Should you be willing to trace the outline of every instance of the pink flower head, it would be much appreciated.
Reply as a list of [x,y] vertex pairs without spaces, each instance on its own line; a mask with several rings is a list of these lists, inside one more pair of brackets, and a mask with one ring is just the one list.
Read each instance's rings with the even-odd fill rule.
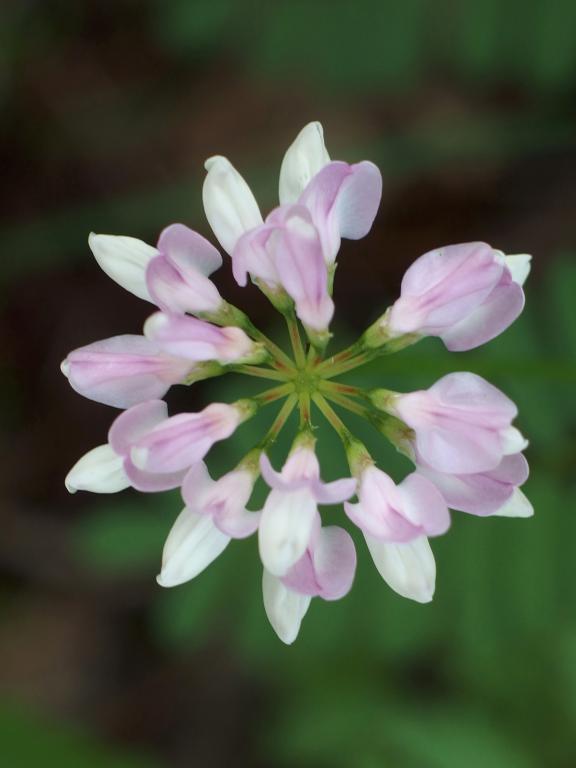
[[289,644],[296,640],[302,619],[308,608],[312,597],[318,596],[325,600],[336,600],[346,595],[352,586],[356,565],[356,553],[352,539],[346,531],[336,526],[321,528],[318,522],[305,553],[292,567],[284,577],[278,578],[265,570],[263,580],[264,605],[269,621],[282,641]]
[[123,335],[96,342],[72,351],[62,363],[61,368],[73,389],[88,398],[118,408],[127,408],[138,403],[163,396],[173,384],[181,383],[195,366],[190,360],[173,355],[153,341],[139,335]]
[[459,474],[469,474],[493,470],[499,465],[504,456],[520,452],[526,447],[527,443],[518,430],[511,425],[518,412],[515,404],[499,390],[477,375],[470,373],[453,373],[442,378],[429,389],[395,396],[389,410],[407,424],[415,433],[414,445],[418,464],[422,462],[440,472]]
[[205,238],[181,224],[173,224],[162,231],[157,244],[158,255],[151,259],[146,268],[146,282],[151,299],[163,310],[180,313],[217,312],[222,305],[223,301],[216,287],[208,277],[222,265],[222,259],[218,251]]
[[184,413],[161,420],[140,433],[130,446],[130,457],[135,467],[142,471],[161,474],[179,472],[202,460],[215,442],[228,438],[233,433],[245,416],[239,406],[220,403],[213,403],[198,413]]
[[417,259],[407,271],[402,282],[401,295],[391,309],[385,320],[387,331],[393,336],[412,334],[424,336],[439,336],[451,351],[462,351],[474,348],[494,338],[507,328],[520,314],[524,305],[523,283],[528,275],[530,258],[526,255],[507,256],[484,243],[476,242],[449,246],[429,252]]
[[211,518],[218,529],[231,538],[245,538],[257,530],[260,518],[260,513],[248,511],[246,507],[252,493],[255,480],[254,474],[246,469],[239,468],[228,473],[215,481],[210,477],[205,462],[199,462],[191,467],[183,481],[182,494],[188,508]]
[[498,515],[517,516],[530,516],[532,509],[524,495],[519,492],[519,487],[526,482],[529,472],[528,464],[521,452],[504,457],[495,469],[479,473],[458,475],[437,472],[426,466],[420,465],[417,469],[428,478],[439,490],[450,508],[478,516]]
[[356,482],[353,478],[347,478],[328,483],[321,482],[319,464],[313,449],[306,445],[300,445],[293,450],[280,473],[275,472],[265,454],[261,458],[261,467],[263,478],[272,489],[263,508],[259,531],[259,544],[261,559],[266,569],[274,576],[285,576],[293,565],[303,556],[309,546],[318,514],[318,504],[336,504],[348,499],[354,493]]
[[394,542],[408,542],[423,535],[432,536],[440,535],[446,532],[450,524],[450,518],[446,502],[433,483],[418,473],[412,473],[398,485],[385,473],[374,466],[370,466],[361,473],[358,494],[359,502],[354,504],[349,502],[345,503],[344,508],[349,518],[367,534],[376,538]]
[[255,343],[241,329],[234,327],[218,327],[203,320],[188,316],[157,312],[148,319],[144,327],[144,335],[167,353],[190,361],[203,361],[214,360],[224,364],[242,360],[246,361],[255,356],[259,349]]

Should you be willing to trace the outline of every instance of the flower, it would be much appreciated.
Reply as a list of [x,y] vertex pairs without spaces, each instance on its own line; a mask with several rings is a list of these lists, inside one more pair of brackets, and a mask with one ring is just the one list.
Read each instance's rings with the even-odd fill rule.
[[74,390],[85,397],[118,408],[127,408],[140,402],[163,397],[171,385],[182,383],[195,367],[190,358],[178,357],[164,350],[153,341],[139,335],[122,335],[96,342],[72,351],[62,363],[61,368]]
[[426,253],[414,262],[406,273],[402,282],[401,295],[382,322],[387,333],[392,337],[408,334],[423,336],[439,336],[450,351],[469,350],[489,341],[506,329],[521,313],[525,301],[522,287],[530,271],[530,255],[506,256],[485,243],[476,242],[449,246]]
[[275,472],[266,455],[262,454],[260,462],[263,477],[271,489],[262,512],[259,530],[259,550],[264,567],[274,576],[284,576],[304,554],[310,543],[318,516],[317,504],[334,504],[343,502],[354,493],[356,482],[353,478],[346,478],[328,483],[321,482],[319,462],[313,449],[313,439],[305,434],[297,443],[280,473]]
[[[348,348],[326,357],[335,305],[332,296],[336,260],[343,237],[354,241],[368,234],[375,218],[383,188],[380,172],[370,161],[351,164],[329,158],[320,124],[312,121],[302,129],[284,155],[279,178],[279,204],[264,219],[249,186],[226,158],[218,154],[206,161],[203,199],[206,216],[221,247],[230,255],[233,274],[241,287],[251,278],[286,320],[292,355],[256,327],[245,312],[224,300],[210,276],[223,264],[219,251],[204,237],[180,223],[164,228],[155,247],[133,237],[90,234],[89,245],[101,268],[122,287],[159,308],[144,323],[143,333],[118,336],[81,347],[68,355],[61,367],[72,388],[86,397],[125,410],[113,420],[106,442],[88,451],[70,470],[65,480],[68,490],[108,494],[131,488],[148,493],[180,488],[185,505],[167,534],[157,583],[172,588],[198,576],[233,542],[257,534],[265,612],[276,634],[286,644],[294,642],[313,599],[338,600],[352,588],[356,567],[356,549],[346,529],[326,522],[331,506],[343,504],[347,519],[360,529],[373,562],[386,583],[401,596],[424,604],[433,599],[437,566],[428,539],[448,532],[451,509],[478,516],[530,517],[534,510],[521,488],[527,479],[526,441],[514,424],[518,409],[508,397],[479,376],[468,372],[448,374],[428,389],[403,394],[385,389],[371,391],[338,381],[339,376],[430,335],[439,336],[452,351],[470,349],[489,340],[509,326],[524,307],[523,284],[531,267],[529,255],[507,256],[482,242],[450,246],[423,255],[407,271],[398,300]],[[188,385],[230,372],[271,382],[269,388],[231,403],[212,402],[197,412],[169,414],[163,398],[171,385]],[[414,465],[396,484],[342,420],[335,407],[367,419]],[[268,429],[234,465],[211,475],[212,446],[229,438],[260,409],[283,401]],[[314,437],[318,412],[326,419],[344,448],[351,475],[324,483]],[[297,406],[299,425],[281,471],[275,471],[269,457],[280,432],[287,427]],[[260,476],[270,489],[261,510],[254,510],[253,490]]]
[[475,374],[465,372],[448,374],[427,390],[391,396],[386,407],[388,411],[399,418],[414,431],[414,448],[418,462],[423,462],[439,472],[458,474],[467,474],[493,470],[500,464],[504,456],[520,452],[527,446],[525,439],[511,423],[518,413],[514,403],[496,388]]

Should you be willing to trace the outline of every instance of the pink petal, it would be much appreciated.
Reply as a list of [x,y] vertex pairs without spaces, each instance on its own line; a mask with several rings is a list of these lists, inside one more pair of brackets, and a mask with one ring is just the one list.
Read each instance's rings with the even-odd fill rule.
[[167,418],[167,404],[161,400],[153,400],[131,407],[115,419],[108,434],[108,441],[115,452],[119,455],[127,457],[133,444],[144,434],[162,422]]
[[240,417],[238,411],[235,407],[223,404],[212,404],[199,413],[181,414],[169,418],[151,429],[137,440],[131,450],[131,459],[138,468],[155,473],[177,472],[203,459],[215,442],[225,439],[231,435],[238,425]]
[[480,516],[487,516],[495,513],[511,498],[516,488],[520,486],[528,479],[528,464],[522,453],[504,457],[498,468],[488,472],[464,475],[453,475],[436,472],[427,467],[419,467],[419,471],[431,480],[441,492],[449,507],[456,510]]
[[350,498],[355,492],[357,484],[355,478],[343,478],[329,483],[316,482],[313,486],[314,492],[316,499],[319,504],[338,504],[343,502]]
[[193,367],[190,362],[170,356],[156,344],[142,336],[134,335],[122,335],[103,340],[80,348],[70,353],[62,365],[62,370],[68,378],[73,389],[89,399],[119,408],[127,408],[138,403],[163,396],[172,384],[180,383]]
[[324,166],[314,177],[302,194],[298,202],[310,210],[314,222],[320,231],[327,262],[333,262],[339,249],[340,238],[359,239],[365,236],[370,230],[377,212],[382,192],[382,181],[380,172],[375,165],[367,161],[352,165],[336,160]]
[[232,264],[234,277],[240,286],[246,286],[249,272],[255,279],[261,279],[270,286],[278,285],[280,281],[273,256],[273,235],[277,228],[266,223],[247,232],[239,238],[232,252]]
[[299,206],[292,206],[284,227],[275,232],[274,253],[275,264],[282,286],[295,302],[297,315],[305,325],[317,331],[326,330],[334,313],[334,305],[328,291],[328,272],[319,235],[306,208]]
[[124,461],[124,469],[131,483],[132,487],[142,492],[158,492],[175,489],[181,486],[187,470],[182,470],[178,472],[170,473],[155,474],[138,469],[128,457]]
[[512,280],[509,273],[506,269],[502,279],[481,305],[458,323],[450,327],[440,335],[446,346],[451,351],[466,351],[477,347],[495,338],[512,324],[522,312],[525,302],[524,293],[520,285]]
[[402,507],[405,518],[418,528],[419,532],[431,536],[441,535],[447,531],[450,525],[450,517],[446,502],[441,494],[430,480],[417,473],[411,473],[398,487],[403,503]]
[[301,594],[313,596],[319,596],[326,600],[336,600],[348,593],[352,585],[356,566],[356,553],[352,539],[346,531],[336,526],[329,526],[321,530],[314,545],[292,568],[282,581],[287,587]]
[[206,239],[196,232],[181,224],[174,224],[165,228],[160,235],[157,245],[158,250],[167,256],[172,263],[184,274],[189,274],[192,269],[193,273],[198,272],[207,277],[222,266],[222,257],[216,248]]
[[174,312],[213,312],[218,310],[222,303],[222,299],[214,283],[192,265],[185,265],[182,258],[180,266],[173,262],[165,255],[160,255],[152,259],[147,266],[146,279],[148,290],[154,302],[159,307],[165,311]]

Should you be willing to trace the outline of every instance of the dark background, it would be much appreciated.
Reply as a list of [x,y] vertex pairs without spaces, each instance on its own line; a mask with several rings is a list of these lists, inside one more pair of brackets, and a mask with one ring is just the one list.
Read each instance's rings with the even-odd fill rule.
[[[576,463],[576,231],[576,7],[574,3],[503,0],[234,2],[226,0],[104,1],[3,0],[0,6],[0,279],[1,343],[0,741],[3,765],[108,768],[259,766],[434,768],[570,768],[576,764],[576,537],[574,470]],[[352,593],[339,604],[313,604],[296,645],[287,649],[276,639],[263,614],[255,541],[237,543],[193,583],[165,592],[155,585],[163,539],[180,507],[177,495],[68,496],[62,478],[80,455],[103,440],[115,412],[77,396],[57,369],[68,350],[100,338],[138,330],[151,309],[113,283],[99,270],[86,244],[89,231],[133,235],[153,243],[162,227],[177,220],[210,235],[200,204],[204,158],[226,154],[250,182],[265,212],[276,204],[277,175],[283,152],[304,123],[321,119],[332,158],[376,161],[384,174],[384,201],[372,232],[363,242],[343,244],[336,283],[338,343],[342,347],[396,297],[403,272],[415,257],[435,246],[481,238],[508,253],[534,253],[526,312],[513,328],[485,349],[450,357],[434,340],[372,366],[361,379],[400,389],[427,386],[449,370],[472,370],[488,377],[518,401],[520,426],[531,440],[532,477],[526,489],[537,511],[532,521],[474,518],[455,513],[451,532],[433,544],[438,564],[437,598],[426,607],[403,601],[382,583],[360,541],[358,575]],[[271,309],[255,290],[235,287],[227,264],[216,277],[222,293],[274,334]],[[245,383],[232,378],[171,395],[173,406],[192,410],[215,398],[236,399]],[[258,426],[248,426],[215,459],[223,463],[256,438]],[[328,476],[341,467],[340,448],[330,436],[320,447]]]

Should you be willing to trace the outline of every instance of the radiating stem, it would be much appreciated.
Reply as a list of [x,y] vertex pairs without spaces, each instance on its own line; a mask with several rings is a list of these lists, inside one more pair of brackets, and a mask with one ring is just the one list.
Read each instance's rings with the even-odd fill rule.
[[274,402],[293,393],[294,389],[292,383],[287,383],[280,386],[269,389],[254,396],[251,398],[260,405],[266,405]]
[[365,418],[371,418],[371,410],[367,407],[356,402],[345,396],[336,393],[326,392],[322,389],[325,398],[339,405],[347,410]]
[[240,374],[272,380],[283,381],[287,381],[289,377],[288,374],[278,370],[248,365],[238,365],[236,366],[228,366],[227,369]]
[[311,405],[310,394],[307,390],[299,394],[300,423],[299,421],[300,430],[306,427],[310,428],[312,427],[311,420]]
[[306,360],[306,356],[298,327],[298,322],[293,311],[285,314],[286,321],[297,368],[301,369],[304,368]]
[[336,432],[345,446],[349,445],[353,438],[349,430],[336,413],[321,394],[318,392],[312,396],[313,401]]
[[287,399],[278,413],[273,423],[265,436],[259,446],[263,450],[269,447],[277,438],[280,432],[286,423],[297,403],[298,399],[297,395],[293,392]]
[[263,333],[256,328],[250,321],[249,324],[249,331],[248,331],[253,338],[263,343],[276,361],[275,367],[281,370],[295,371],[295,367],[293,362],[287,354],[277,345]]
[[355,342],[354,344],[342,351],[326,359],[319,367],[319,372],[324,372],[324,370],[339,366],[359,353],[358,342]]
[[336,377],[361,366],[371,361],[376,356],[372,350],[368,352],[364,352],[338,365],[331,366],[324,371],[324,364],[320,367],[323,378],[328,379]]
[[367,399],[368,395],[364,389],[354,386],[325,380],[321,380],[320,387],[325,393],[333,393],[353,397]]

